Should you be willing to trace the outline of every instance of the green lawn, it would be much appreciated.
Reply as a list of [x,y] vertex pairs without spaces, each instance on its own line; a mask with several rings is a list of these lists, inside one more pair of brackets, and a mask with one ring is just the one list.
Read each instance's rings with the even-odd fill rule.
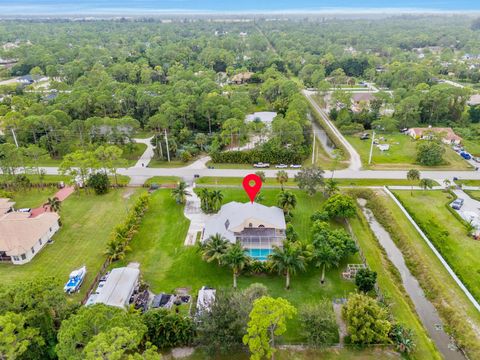
[[[67,281],[69,273],[82,265],[86,265],[88,273],[80,293],[73,298],[80,301],[105,259],[104,250],[111,231],[125,217],[127,208],[136,197],[138,193],[128,199],[123,198],[124,189],[110,191],[107,195],[98,196],[92,194],[76,193],[72,195],[63,202],[60,214],[62,222],[62,226],[58,233],[53,237],[54,243],[48,245],[28,263],[23,265],[0,264],[0,277],[3,283],[12,283],[20,280],[34,278],[38,276],[56,276],[62,281]],[[49,194],[45,191],[41,196],[33,190],[29,193],[15,195],[14,199],[22,204],[43,202]]]
[[[133,250],[123,262],[138,261],[141,265],[141,269],[144,280],[148,282],[154,292],[170,292],[179,287],[186,287],[191,289],[191,294],[195,294],[201,286],[206,285],[218,288],[231,286],[232,280],[231,271],[203,261],[196,247],[184,247],[184,241],[189,224],[187,219],[183,217],[183,209],[175,203],[168,190],[158,190],[153,194],[150,208],[143,221],[139,231],[129,244]],[[304,303],[313,302],[323,297],[331,298],[338,297],[344,297],[356,287],[352,282],[342,280],[340,275],[345,263],[340,268],[331,270],[327,274],[327,280],[325,286],[319,286],[320,272],[316,269],[311,269],[305,273],[300,273],[292,277],[292,288],[288,291],[284,290],[285,281],[284,277],[276,275],[268,275],[254,276],[242,275],[239,279],[239,288],[245,288],[250,284],[256,282],[264,283],[269,289],[271,295],[285,297],[297,306]],[[311,198],[302,192],[297,192],[298,202],[293,223],[301,238],[306,240],[310,238],[310,221],[309,217],[314,210],[319,208],[323,198],[319,195]],[[289,342],[300,342],[305,341],[298,332],[297,319],[289,323],[289,330],[285,336],[285,340]],[[233,200],[246,201],[246,196],[243,190],[235,189],[222,190],[225,203]],[[274,204],[279,190],[264,190],[265,204]],[[359,258],[355,256],[347,262],[359,263]]]
[[476,186],[480,187],[480,180],[465,180],[459,179],[461,180],[456,180],[455,183],[459,185],[472,186]]
[[148,165],[148,167],[153,168],[175,168],[182,167],[190,165],[193,161],[188,162],[184,162],[180,160],[173,160],[169,162],[167,161],[161,161],[156,159],[152,159]]
[[[371,140],[360,140],[360,134],[345,136],[352,145],[359,153],[364,167],[371,169],[390,169],[413,168],[435,170],[445,169],[466,170],[472,169],[470,164],[462,159],[458,154],[449,147],[445,146],[446,150],[445,157],[447,164],[433,167],[427,167],[415,164],[416,152],[416,147],[417,141],[406,135],[398,133],[394,134],[376,134],[377,139],[385,138],[379,142],[390,145],[390,150],[382,152],[374,145],[371,165],[368,165],[369,156],[371,144]],[[369,130],[365,132],[371,133]]]
[[172,176],[156,176],[149,178],[145,183],[145,185],[149,186],[151,184],[163,185],[166,184],[174,184],[178,183],[181,179],[180,177]]
[[480,301],[480,283],[478,280],[478,274],[480,274],[480,242],[474,240],[468,236],[466,227],[444,206],[452,201],[451,195],[442,191],[415,191],[412,197],[409,191],[395,191],[395,193],[413,217],[420,227],[424,230],[431,241],[454,270],[461,280],[469,289],[474,297]]
[[462,140],[462,143],[467,151],[473,155],[476,156],[480,156],[480,141],[478,140]]
[[147,145],[142,143],[134,143],[131,149],[130,150],[130,146],[121,146],[123,153],[122,157],[127,160],[127,167],[134,166],[140,157],[145,151],[147,147]]
[[414,331],[416,344],[416,351],[413,357],[419,359],[442,359],[435,346],[429,337],[423,325],[415,313],[415,309],[404,289],[401,283],[397,269],[391,263],[372,232],[366,220],[360,210],[358,210],[359,216],[350,221],[353,231],[356,235],[359,245],[367,259],[367,262],[370,269],[377,272],[377,282],[381,290],[383,295],[387,300],[390,309],[396,320]]
[[[410,181],[406,179],[341,179],[335,178],[339,185],[340,186],[389,186],[418,185],[418,181]],[[202,177],[195,181],[199,185],[223,185],[242,186],[242,182],[243,178],[237,177]],[[280,185],[275,178],[267,178],[267,180],[264,184],[265,187],[280,187]],[[284,186],[293,187],[298,187],[294,179],[290,179]],[[434,185],[439,185],[436,181]]]
[[480,190],[476,190],[470,191],[472,190],[466,190],[468,191],[464,191],[473,198],[479,201],[480,201]]
[[47,201],[48,197],[52,197],[59,189],[52,187],[47,187],[40,189],[34,189],[18,191],[13,193],[13,199],[15,202],[15,209],[24,208],[35,208],[43,205]]

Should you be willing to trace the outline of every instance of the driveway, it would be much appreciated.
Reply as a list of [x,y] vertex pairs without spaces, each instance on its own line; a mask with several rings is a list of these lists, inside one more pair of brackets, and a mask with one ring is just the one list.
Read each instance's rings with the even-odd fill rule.
[[470,223],[478,229],[480,229],[480,202],[472,198],[466,193],[462,190],[458,189],[452,190],[458,198],[464,199],[464,204],[460,210],[456,210],[461,217],[465,220]]
[[206,221],[209,219],[210,215],[205,214],[201,209],[201,203],[200,199],[194,191],[195,183],[187,188],[187,190],[190,194],[187,198],[186,204],[184,208],[184,216],[190,220],[190,224],[184,244],[186,246],[191,246],[195,245],[198,232],[202,233],[205,226]]

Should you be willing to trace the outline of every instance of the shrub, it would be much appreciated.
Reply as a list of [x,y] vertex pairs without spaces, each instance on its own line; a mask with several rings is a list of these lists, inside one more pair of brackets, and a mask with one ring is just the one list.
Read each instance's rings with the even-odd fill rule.
[[143,316],[144,323],[147,327],[146,339],[160,349],[170,348],[178,346],[185,346],[191,344],[194,338],[195,328],[192,318],[164,309],[148,310]]
[[377,273],[368,269],[360,269],[357,273],[355,279],[355,283],[359,290],[365,293],[367,293],[374,289],[377,277]]
[[94,190],[97,195],[105,194],[108,192],[110,184],[107,174],[103,173],[95,173],[97,174],[93,174],[88,178],[87,185],[87,186],[93,188]]
[[308,341],[311,346],[316,346],[321,347],[333,344],[338,342],[338,328],[333,310],[331,300],[325,299],[315,304],[307,305],[301,308],[299,314],[301,324],[303,332]]

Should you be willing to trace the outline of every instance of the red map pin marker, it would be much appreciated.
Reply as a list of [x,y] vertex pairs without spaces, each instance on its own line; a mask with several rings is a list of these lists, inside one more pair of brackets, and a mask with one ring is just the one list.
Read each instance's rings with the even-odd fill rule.
[[[260,190],[260,189],[262,185],[262,181],[260,177],[258,175],[254,174],[250,174],[246,176],[245,176],[242,183],[243,186],[252,203],[254,202],[256,196]],[[250,184],[253,182],[255,184]]]

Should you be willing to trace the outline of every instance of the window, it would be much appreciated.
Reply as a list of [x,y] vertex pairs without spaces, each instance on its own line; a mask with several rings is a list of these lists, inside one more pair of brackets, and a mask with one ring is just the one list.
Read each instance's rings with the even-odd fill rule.
[[34,247],[31,247],[31,251],[33,255],[35,252],[35,251]]
[[21,259],[24,260],[26,259],[26,254],[24,253],[25,254],[21,254]]
[[51,226],[49,229],[50,233],[52,230]]
[[249,228],[252,228],[253,226],[253,224],[251,223],[249,223]]
[[13,256],[13,258],[16,262],[17,261],[20,259],[16,256]]
[[43,244],[41,237],[39,240],[39,244],[42,245],[42,242]]

